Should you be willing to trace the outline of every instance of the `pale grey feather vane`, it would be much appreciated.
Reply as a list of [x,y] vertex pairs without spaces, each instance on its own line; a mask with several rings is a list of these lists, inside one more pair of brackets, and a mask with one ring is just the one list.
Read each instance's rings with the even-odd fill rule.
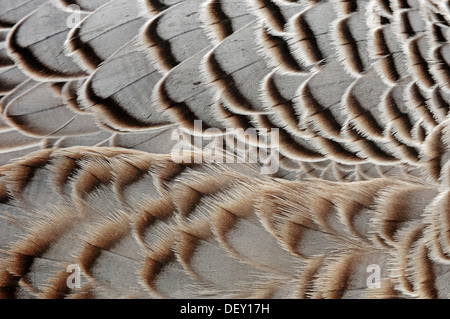
[[[0,225],[0,298],[449,298],[450,287],[450,1],[436,0],[7,0],[0,0]],[[181,147],[188,156],[173,152]],[[226,156],[216,157],[224,147]],[[276,162],[276,170],[266,170]]]

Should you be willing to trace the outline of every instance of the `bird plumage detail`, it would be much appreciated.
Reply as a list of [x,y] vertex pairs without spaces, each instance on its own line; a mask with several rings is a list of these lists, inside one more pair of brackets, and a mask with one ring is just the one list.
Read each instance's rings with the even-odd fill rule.
[[[0,225],[0,298],[448,298],[450,294],[450,1],[439,0],[37,0],[0,0]],[[223,145],[228,161],[221,161],[205,152],[213,145]],[[79,269],[79,286],[69,286],[73,267]],[[183,156],[172,151],[181,144],[189,151]],[[247,151],[268,157],[251,161]],[[277,170],[263,173],[276,158]],[[252,140],[248,132],[257,132]]]

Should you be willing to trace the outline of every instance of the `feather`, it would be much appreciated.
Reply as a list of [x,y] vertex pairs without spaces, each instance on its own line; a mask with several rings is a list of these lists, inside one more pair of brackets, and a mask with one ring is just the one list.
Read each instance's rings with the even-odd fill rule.
[[449,293],[450,238],[450,90],[449,9],[446,2],[433,0],[410,1],[210,0],[0,0],[0,298],[311,298],[448,298]]

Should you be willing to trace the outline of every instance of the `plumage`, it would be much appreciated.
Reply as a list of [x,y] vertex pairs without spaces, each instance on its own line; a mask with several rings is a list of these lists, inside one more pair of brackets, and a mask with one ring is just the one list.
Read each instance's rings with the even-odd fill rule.
[[[93,1],[37,0],[0,0],[0,298],[445,298],[449,297],[450,223],[450,13],[447,1],[419,0],[97,0]],[[80,287],[68,285],[73,273],[67,269],[79,269]],[[379,269],[377,280],[370,283],[372,271]]]

